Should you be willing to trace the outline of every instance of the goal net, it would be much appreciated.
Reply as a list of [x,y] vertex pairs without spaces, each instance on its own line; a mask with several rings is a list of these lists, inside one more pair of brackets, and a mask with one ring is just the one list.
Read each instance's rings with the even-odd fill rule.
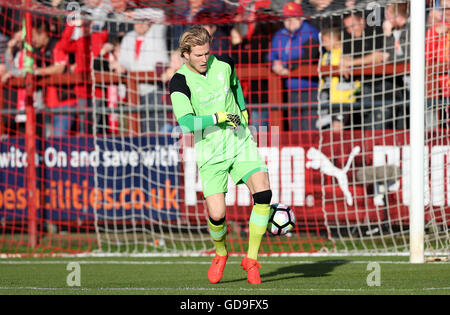
[[[410,158],[410,62],[411,42],[409,1],[334,1],[327,6],[284,1],[243,0],[219,1],[158,0],[133,2],[102,0],[95,4],[63,1],[34,3],[27,7],[20,1],[1,2],[2,106],[0,168],[0,249],[5,254],[93,253],[110,254],[211,254],[214,250],[207,226],[208,211],[203,196],[192,135],[181,133],[172,111],[168,82],[183,62],[177,49],[179,36],[192,24],[203,24],[213,36],[211,53],[226,54],[233,58],[250,115],[250,125],[261,156],[267,163],[274,203],[290,205],[296,216],[296,227],[286,236],[265,235],[260,250],[262,254],[409,254]],[[450,2],[432,0],[427,3],[425,106],[425,248],[427,255],[449,254],[450,177],[448,170],[448,132],[450,21]],[[248,224],[253,202],[247,186],[235,186],[230,177],[226,196],[227,246],[231,254],[245,254],[248,243]]]

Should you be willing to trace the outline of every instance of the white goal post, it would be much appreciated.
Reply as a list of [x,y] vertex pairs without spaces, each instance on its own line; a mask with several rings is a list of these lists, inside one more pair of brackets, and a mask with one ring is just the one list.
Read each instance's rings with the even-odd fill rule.
[[411,192],[410,217],[410,263],[424,263],[424,257],[424,182],[424,163],[428,162],[424,157],[425,138],[424,137],[425,129],[424,127],[425,121],[425,33],[426,7],[425,0],[414,0],[414,5],[411,4],[411,37],[411,65],[410,124],[411,128],[410,133],[410,138],[411,162],[410,173],[411,183],[410,188]]

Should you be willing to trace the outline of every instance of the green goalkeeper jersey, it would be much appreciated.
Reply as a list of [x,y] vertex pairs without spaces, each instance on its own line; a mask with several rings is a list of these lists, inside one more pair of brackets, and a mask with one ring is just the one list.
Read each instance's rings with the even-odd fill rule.
[[[234,69],[234,63],[230,57],[210,55],[207,70],[205,74],[196,73],[184,65],[176,72],[170,82],[170,94],[174,113],[178,121],[185,116],[190,114],[196,117],[212,115],[218,112],[225,112],[239,114],[243,126],[237,130],[229,127],[226,123],[220,124],[206,128],[195,128],[199,131],[194,132],[197,161],[199,168],[206,163],[213,163],[233,158],[241,145],[251,136],[241,112],[245,107],[242,90]],[[205,122],[199,119],[196,123]]]

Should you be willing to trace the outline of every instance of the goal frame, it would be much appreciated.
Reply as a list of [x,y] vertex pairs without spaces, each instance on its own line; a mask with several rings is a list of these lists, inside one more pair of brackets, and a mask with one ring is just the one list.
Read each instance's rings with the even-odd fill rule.
[[409,171],[411,180],[410,191],[411,200],[410,209],[410,263],[424,263],[424,218],[425,214],[424,209],[424,178],[425,174],[424,167],[424,153],[425,139],[424,134],[425,130],[424,125],[425,87],[425,31],[426,7],[425,0],[417,0],[411,7],[411,30],[410,34],[414,34],[411,38],[411,66],[411,79],[410,102],[410,134],[411,166]]

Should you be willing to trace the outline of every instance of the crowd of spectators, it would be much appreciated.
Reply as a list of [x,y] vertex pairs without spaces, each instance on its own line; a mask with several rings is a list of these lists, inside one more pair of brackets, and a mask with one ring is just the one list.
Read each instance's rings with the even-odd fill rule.
[[[251,111],[250,119],[254,126],[270,127],[272,110],[267,106],[269,93],[283,93],[279,107],[284,129],[293,131],[329,128],[338,131],[349,127],[358,129],[408,129],[407,117],[409,112],[409,79],[406,73],[386,73],[374,72],[356,76],[353,70],[360,68],[374,68],[379,65],[408,63],[410,54],[410,2],[381,5],[360,5],[368,1],[346,0],[256,0],[225,1],[221,0],[163,0],[134,3],[126,0],[82,0],[76,12],[79,16],[71,20],[59,18],[66,2],[56,0],[42,4],[52,6],[55,13],[33,15],[32,43],[34,51],[33,74],[40,78],[51,75],[72,74],[81,76],[95,72],[123,75],[132,72],[154,73],[160,80],[140,83],[136,91],[122,83],[97,82],[92,86],[87,80],[67,85],[39,87],[34,96],[35,106],[54,110],[51,115],[42,115],[43,132],[47,136],[64,136],[72,133],[119,132],[118,124],[127,129],[126,121],[117,116],[117,108],[129,103],[129,92],[138,93],[139,110],[135,116],[139,130],[145,133],[170,131],[175,122],[170,112],[167,83],[183,62],[177,49],[179,35],[192,23],[203,24],[213,36],[211,53],[231,55],[237,67],[244,65],[267,67],[282,81],[282,91],[269,91],[268,78],[240,80]],[[24,53],[22,24],[23,10],[1,7],[0,17],[3,27],[0,33],[0,77],[4,85],[3,108],[15,108],[16,114],[8,121],[3,120],[9,127],[25,123],[25,89],[20,87],[12,89],[7,85],[13,77],[24,77],[26,57]],[[428,66],[436,72],[430,98],[441,99],[450,97],[449,61],[450,51],[450,0],[428,0],[426,57]],[[298,71],[305,65],[317,65],[339,70],[317,74]],[[92,114],[94,94],[97,108],[112,108],[107,114]],[[103,128],[92,129],[94,121]],[[343,13],[337,14],[326,14],[331,11]]]

